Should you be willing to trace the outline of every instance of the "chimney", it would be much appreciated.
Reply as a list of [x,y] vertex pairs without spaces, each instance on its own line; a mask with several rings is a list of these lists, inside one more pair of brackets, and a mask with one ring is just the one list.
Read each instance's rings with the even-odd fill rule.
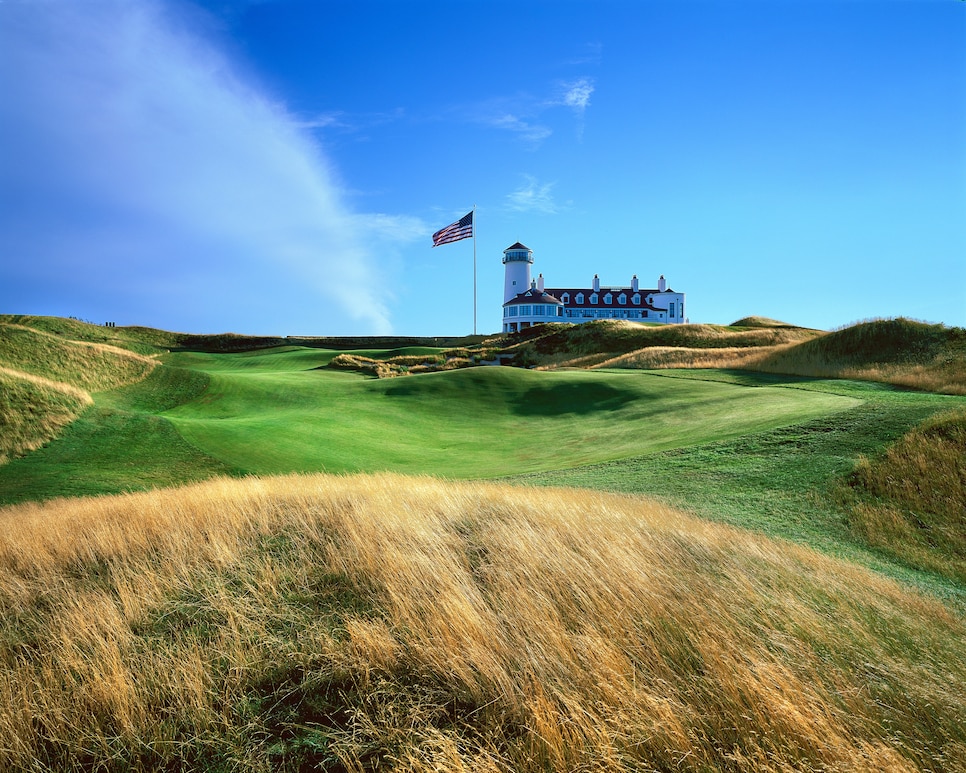
[[658,292],[666,292],[667,284],[663,273],[658,280]]
[[637,275],[636,274],[632,276],[631,284],[631,288],[634,293],[638,292],[639,288],[639,284]]
[[537,283],[537,287],[538,291],[543,292],[544,290],[544,278],[541,272],[538,277]]
[[595,292],[599,292],[600,286],[599,278],[597,274],[595,274],[593,281],[593,291]]

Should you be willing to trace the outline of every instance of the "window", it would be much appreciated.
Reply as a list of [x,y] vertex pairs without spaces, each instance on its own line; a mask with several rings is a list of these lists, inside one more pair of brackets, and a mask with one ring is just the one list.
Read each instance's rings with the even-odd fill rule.
[[627,298],[626,294],[622,293],[618,296],[618,303],[622,305],[626,304]]
[[521,316],[527,316],[531,315],[531,307],[528,305],[524,305],[519,307],[520,311],[519,312]]
[[564,304],[569,304],[570,300],[570,298],[569,293],[563,293],[561,297],[561,301],[562,300]]
[[639,305],[641,301],[641,297],[639,293],[635,293],[632,297],[632,301],[634,305]]
[[675,317],[675,304],[676,303],[673,302],[669,303],[668,312],[669,317],[671,318]]
[[584,302],[584,297],[583,293],[578,293],[576,297],[576,303],[581,306]]
[[611,293],[607,293],[604,297],[604,303],[608,305],[612,303],[613,298]]
[[509,312],[509,316],[517,316],[518,312],[518,307],[514,306],[510,306],[508,310]]
[[593,293],[590,297],[590,303],[593,304],[597,304],[598,302],[598,295],[597,293]]

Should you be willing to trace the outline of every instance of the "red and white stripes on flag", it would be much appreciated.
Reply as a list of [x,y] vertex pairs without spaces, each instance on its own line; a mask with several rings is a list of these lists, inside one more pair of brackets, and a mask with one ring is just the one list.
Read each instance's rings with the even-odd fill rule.
[[447,226],[433,234],[432,238],[434,247],[472,237],[473,235],[473,210],[453,224]]

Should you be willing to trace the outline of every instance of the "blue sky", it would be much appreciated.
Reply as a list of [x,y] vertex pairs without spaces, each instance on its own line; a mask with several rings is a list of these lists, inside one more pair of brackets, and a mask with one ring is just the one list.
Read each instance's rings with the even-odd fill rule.
[[959,0],[683,0],[500,2],[228,0],[4,0],[0,5],[0,312],[47,314],[195,332],[439,335],[471,333],[473,326],[473,241],[431,248],[430,235],[477,206],[478,330],[501,329],[502,250],[518,240],[529,246],[549,286],[628,284],[633,273],[649,288],[664,273],[673,289],[687,293],[690,321],[726,324],[753,313],[826,330],[866,318],[902,316],[966,327],[966,3]]

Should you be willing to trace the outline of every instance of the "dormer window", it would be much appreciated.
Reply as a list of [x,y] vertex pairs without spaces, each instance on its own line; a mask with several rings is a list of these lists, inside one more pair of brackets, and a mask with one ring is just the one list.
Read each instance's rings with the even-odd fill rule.
[[632,297],[632,301],[634,305],[639,305],[641,301],[641,297],[639,293],[635,293]]
[[626,294],[622,293],[618,296],[618,303],[622,305],[626,304],[627,298]]
[[566,292],[562,294],[561,299],[564,304],[569,304],[570,300],[569,292],[568,294]]
[[598,302],[598,295],[597,293],[593,293],[590,297],[590,303],[593,304],[597,304]]
[[584,301],[584,297],[583,293],[578,293],[576,296],[576,304],[579,305],[583,305]]
[[604,303],[608,305],[610,305],[612,302],[613,297],[611,293],[607,293],[604,297]]

